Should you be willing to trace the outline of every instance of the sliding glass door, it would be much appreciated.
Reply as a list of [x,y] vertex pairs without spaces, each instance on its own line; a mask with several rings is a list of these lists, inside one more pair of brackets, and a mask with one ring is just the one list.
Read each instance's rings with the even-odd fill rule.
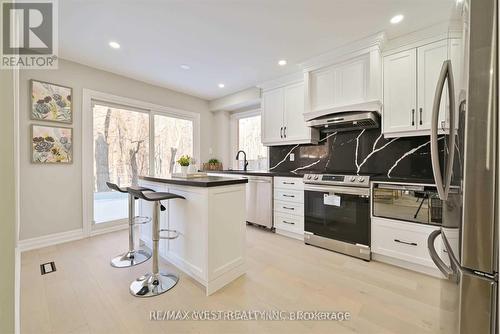
[[186,154],[193,158],[194,151],[193,128],[193,121],[191,120],[161,115],[154,115],[154,161],[155,175],[161,177],[168,176],[175,172],[175,161],[181,156]]
[[111,191],[105,182],[112,182],[120,186],[129,185],[137,185],[139,175],[149,174],[149,147],[150,143],[149,132],[149,113],[103,103],[96,102],[93,106],[94,140],[94,223],[99,224],[126,219],[128,212],[128,206],[127,195]]
[[124,105],[92,100],[93,137],[93,228],[101,228],[107,226],[125,223],[128,217],[128,198],[126,194],[111,191],[105,182],[112,182],[121,187],[125,187],[138,184],[140,175],[154,175],[160,177],[166,177],[176,172],[176,160],[183,155],[195,156],[195,122],[196,118],[172,113],[160,112],[156,110],[140,109]]

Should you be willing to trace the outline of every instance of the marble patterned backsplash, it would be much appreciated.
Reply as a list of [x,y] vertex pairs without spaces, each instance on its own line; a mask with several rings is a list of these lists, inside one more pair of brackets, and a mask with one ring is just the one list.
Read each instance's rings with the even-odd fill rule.
[[[378,174],[396,178],[410,178],[433,179],[430,151],[430,136],[384,138],[380,129],[364,129],[362,130],[325,134],[321,135],[320,142],[316,145],[295,145],[270,147],[270,170],[284,172],[291,172],[299,174],[306,172],[331,173]],[[443,155],[443,144],[445,136],[439,138],[441,155]],[[293,152],[295,157],[294,161],[290,161],[290,156]]]

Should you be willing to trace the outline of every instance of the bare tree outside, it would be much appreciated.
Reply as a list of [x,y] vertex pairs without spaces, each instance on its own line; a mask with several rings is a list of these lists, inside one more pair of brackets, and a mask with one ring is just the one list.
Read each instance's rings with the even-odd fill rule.
[[193,156],[193,121],[160,115],[154,115],[155,151],[155,175],[160,177],[171,175],[175,170],[175,162],[180,156],[185,155]]
[[94,168],[95,182],[95,192],[107,192],[109,190],[105,182],[110,181],[121,186],[134,185],[138,184],[138,176],[142,174],[148,174],[149,166],[149,115],[146,113],[123,109],[113,108],[103,105],[96,104],[93,109],[94,115],[94,140],[95,164]]
[[261,169],[266,167],[267,161],[267,148],[261,143],[261,115],[256,116],[246,117],[239,119],[238,124],[238,149],[246,152],[249,163],[249,169]]

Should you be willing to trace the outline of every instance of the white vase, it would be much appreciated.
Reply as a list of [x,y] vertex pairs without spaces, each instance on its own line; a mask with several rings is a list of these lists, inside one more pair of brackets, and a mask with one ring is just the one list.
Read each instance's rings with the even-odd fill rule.
[[181,166],[181,173],[185,175],[189,174],[188,173],[189,166]]

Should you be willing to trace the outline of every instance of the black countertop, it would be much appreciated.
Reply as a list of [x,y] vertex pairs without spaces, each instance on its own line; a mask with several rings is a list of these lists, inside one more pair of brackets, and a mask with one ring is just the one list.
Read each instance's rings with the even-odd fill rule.
[[139,179],[155,182],[188,186],[201,187],[213,187],[240,184],[248,183],[248,180],[243,178],[235,178],[227,177],[211,176],[192,178],[187,179],[185,178],[163,177],[140,176]]
[[266,170],[254,171],[231,170],[230,170],[225,170],[221,171],[207,171],[207,173],[226,174],[236,174],[240,175],[257,176],[261,176],[282,177],[290,177],[303,178],[304,174],[299,173],[285,172],[278,172]]

